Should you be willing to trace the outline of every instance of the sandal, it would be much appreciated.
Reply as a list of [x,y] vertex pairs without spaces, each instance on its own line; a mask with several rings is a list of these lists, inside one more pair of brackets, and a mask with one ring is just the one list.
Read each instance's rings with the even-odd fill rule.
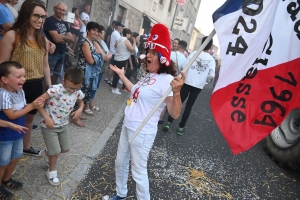
[[21,182],[14,180],[11,178],[10,179],[6,181],[2,180],[2,185],[5,187],[9,188],[13,190],[19,190],[23,188],[23,184]]
[[77,121],[73,120],[70,121],[77,126],[82,128],[86,126],[85,125],[82,121],[78,119]]
[[96,106],[93,106],[92,109],[96,111],[100,111],[100,108]]
[[12,199],[13,195],[12,193],[8,191],[2,186],[0,186],[0,199],[3,200],[1,199],[5,200],[9,200]]
[[89,109],[85,110],[83,112],[88,115],[90,116],[94,116],[94,113]]

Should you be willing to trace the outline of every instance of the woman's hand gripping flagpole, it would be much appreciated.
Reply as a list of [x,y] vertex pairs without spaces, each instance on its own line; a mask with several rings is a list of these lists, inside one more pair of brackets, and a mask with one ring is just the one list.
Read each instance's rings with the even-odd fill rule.
[[[159,107],[163,102],[172,90],[172,86],[169,87],[169,88],[152,110],[144,120],[142,123],[135,132],[129,140],[129,143],[131,143],[134,139],[136,136],[148,121]],[[202,44],[198,50],[192,58],[186,65],[182,71],[182,72],[186,73],[190,67],[200,54],[209,42],[212,39],[216,32],[215,33],[215,29],[213,29],[209,36],[207,38]],[[180,79],[181,78],[181,74],[179,74]]]

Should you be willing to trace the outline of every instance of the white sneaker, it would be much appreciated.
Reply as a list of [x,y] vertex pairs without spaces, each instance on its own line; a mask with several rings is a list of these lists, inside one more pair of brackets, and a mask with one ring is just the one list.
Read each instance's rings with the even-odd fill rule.
[[119,79],[118,83],[122,85],[123,83],[121,79]]
[[49,171],[49,168],[46,173],[46,177],[47,177],[50,184],[53,185],[58,185],[60,184],[60,180],[59,180],[57,175],[57,171]]
[[49,158],[46,154],[46,150],[43,150],[41,153],[41,155],[47,164],[48,166],[49,164]]
[[112,93],[115,94],[116,94],[120,95],[121,93],[117,87],[116,89],[112,89]]

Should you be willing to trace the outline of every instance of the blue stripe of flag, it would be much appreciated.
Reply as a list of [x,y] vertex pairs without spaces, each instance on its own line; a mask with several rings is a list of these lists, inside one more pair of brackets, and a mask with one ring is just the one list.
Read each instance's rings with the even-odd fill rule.
[[213,22],[215,23],[219,18],[223,17],[223,16],[236,11],[242,8],[243,0],[227,0],[223,5],[214,12],[212,18],[213,16]]

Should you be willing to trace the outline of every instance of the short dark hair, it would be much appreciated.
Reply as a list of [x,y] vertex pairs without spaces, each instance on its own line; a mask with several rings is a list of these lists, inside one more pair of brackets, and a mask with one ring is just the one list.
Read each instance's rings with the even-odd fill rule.
[[4,61],[6,62],[2,62],[0,65],[0,80],[4,75],[4,77],[8,77],[8,76],[11,72],[11,70],[9,70],[13,67],[18,68],[16,69],[20,69],[24,67],[19,63],[14,61]]
[[[204,49],[205,50],[209,50],[211,47],[213,43],[213,39],[211,39]],[[207,36],[205,36],[202,40],[202,44],[207,38]]]
[[125,35],[130,34],[132,35],[132,33],[130,29],[126,28],[124,28],[123,31],[123,36],[127,36]]
[[132,35],[134,38],[138,37],[140,35],[136,32],[133,32]]
[[79,84],[81,84],[84,80],[84,75],[82,70],[78,68],[73,66],[74,67],[69,67],[65,72],[64,76],[64,80],[68,80],[72,83],[76,85]]
[[73,13],[77,10],[79,9],[75,7],[72,8],[72,13]]
[[178,38],[176,38],[172,41],[177,40],[179,43],[180,39]]
[[104,26],[100,25],[99,25],[98,29],[101,34],[102,31],[106,31],[105,30]]
[[187,45],[187,42],[183,40],[182,40],[178,42],[178,47],[181,49],[186,49]]
[[99,32],[99,24],[95,22],[91,21],[89,22],[88,22],[86,27],[86,31],[90,31],[92,29],[98,29]]

